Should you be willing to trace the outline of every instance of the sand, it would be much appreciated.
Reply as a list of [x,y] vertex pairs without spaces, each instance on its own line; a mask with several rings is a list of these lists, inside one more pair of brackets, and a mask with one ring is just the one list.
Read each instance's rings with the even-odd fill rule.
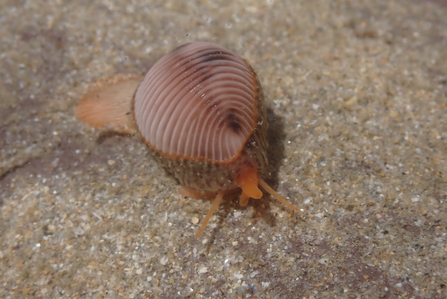
[[[32,1],[0,0],[0,298],[419,298],[447,298],[447,18],[447,1],[386,0],[288,1],[70,1],[66,0]],[[215,42],[235,52],[248,61],[258,73],[269,107],[271,176],[267,179],[275,189],[302,210],[294,212],[268,196],[241,208],[231,199],[223,203],[200,238],[193,237],[210,206],[210,202],[179,196],[177,183],[157,165],[138,136],[116,136],[94,129],[75,118],[74,109],[92,80],[118,73],[144,74],[158,58],[181,44],[198,40]]]

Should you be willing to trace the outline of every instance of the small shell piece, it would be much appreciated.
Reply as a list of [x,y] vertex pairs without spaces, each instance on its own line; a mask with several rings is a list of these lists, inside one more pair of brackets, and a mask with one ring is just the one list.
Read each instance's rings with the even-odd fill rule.
[[[230,51],[215,44],[206,42],[194,42],[180,47],[168,53],[155,63],[137,88],[136,77],[130,77],[111,84],[104,84],[105,88],[95,88],[80,103],[77,109],[77,116],[95,127],[105,127],[128,133],[133,131],[133,125],[127,116],[132,109],[137,130],[148,145],[155,157],[183,186],[182,193],[193,197],[214,198],[212,206],[196,236],[200,235],[225,194],[239,188],[243,191],[239,201],[241,206],[247,205],[249,198],[259,199],[263,195],[259,186],[292,209],[299,210],[286,201],[262,180],[267,170],[267,122],[262,89],[255,73],[248,63]],[[133,97],[133,104],[129,103]]]

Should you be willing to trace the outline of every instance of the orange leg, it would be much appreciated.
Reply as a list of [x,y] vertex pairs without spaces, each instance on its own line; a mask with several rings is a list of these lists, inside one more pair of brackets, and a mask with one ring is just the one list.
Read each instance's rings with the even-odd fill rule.
[[259,181],[259,185],[266,191],[279,201],[285,205],[293,210],[298,211],[299,211],[299,209],[288,202],[271,188],[266,182],[261,179]]
[[299,211],[299,209],[288,202],[271,188],[264,180],[260,179],[256,169],[253,167],[249,167],[242,171],[236,181],[238,186],[242,189],[242,193],[239,202],[241,206],[247,205],[249,198],[260,199],[263,194],[259,187],[261,187],[279,201],[288,207],[296,211]]
[[225,193],[225,192],[220,191],[222,192],[218,192],[215,198],[212,203],[212,205],[200,228],[199,229],[196,234],[195,237],[199,237],[202,233],[206,227],[207,224],[214,213],[218,207]]

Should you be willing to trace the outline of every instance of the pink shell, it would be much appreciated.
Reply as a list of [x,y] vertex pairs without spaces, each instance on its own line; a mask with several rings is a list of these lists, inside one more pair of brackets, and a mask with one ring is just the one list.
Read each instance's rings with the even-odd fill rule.
[[237,188],[234,181],[241,169],[247,166],[255,167],[262,176],[267,164],[266,152],[267,144],[265,137],[267,126],[262,90],[254,72],[248,63],[230,51],[215,44],[204,42],[194,42],[180,47],[165,55],[153,65],[138,88],[134,98],[134,115],[138,130],[145,141],[155,153],[159,161],[185,186],[196,190],[213,192]]

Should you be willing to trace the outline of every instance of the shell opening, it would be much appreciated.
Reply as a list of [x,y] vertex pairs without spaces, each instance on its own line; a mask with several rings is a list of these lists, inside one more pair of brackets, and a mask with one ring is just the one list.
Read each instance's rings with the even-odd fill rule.
[[199,237],[203,232],[207,225],[207,224],[214,213],[218,207],[225,193],[223,192],[218,192],[212,203],[212,205],[200,228],[199,229],[196,234],[195,237]]

